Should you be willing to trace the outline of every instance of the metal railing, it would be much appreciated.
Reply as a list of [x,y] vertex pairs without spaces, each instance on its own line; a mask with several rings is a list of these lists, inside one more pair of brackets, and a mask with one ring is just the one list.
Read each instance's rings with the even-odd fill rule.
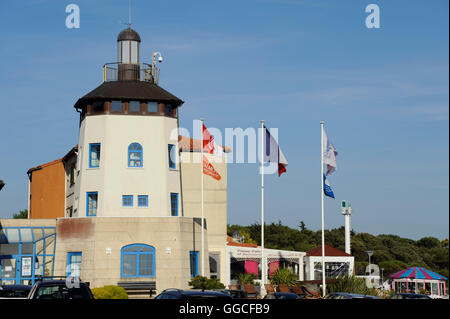
[[135,80],[148,82],[158,84],[159,80],[159,69],[155,66],[146,63],[132,64],[124,64],[116,62],[112,63],[107,63],[103,65],[103,82],[117,81],[125,79],[128,80]]

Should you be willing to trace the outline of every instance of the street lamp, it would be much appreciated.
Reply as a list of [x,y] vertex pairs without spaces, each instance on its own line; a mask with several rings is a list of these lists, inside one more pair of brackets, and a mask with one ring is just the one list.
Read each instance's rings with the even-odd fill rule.
[[371,256],[373,255],[373,251],[366,251],[367,255],[368,253],[369,261],[369,274],[370,276],[372,272],[371,271]]
[[381,278],[381,282],[383,285],[383,274],[384,268],[381,268],[381,273],[382,271]]

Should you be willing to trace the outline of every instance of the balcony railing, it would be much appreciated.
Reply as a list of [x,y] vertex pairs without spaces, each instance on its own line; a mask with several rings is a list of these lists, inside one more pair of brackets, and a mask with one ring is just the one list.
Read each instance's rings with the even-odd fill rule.
[[108,63],[104,64],[103,69],[103,82],[117,81],[122,80],[130,80],[143,81],[158,84],[159,80],[159,70],[158,68],[146,63],[134,64],[124,64],[116,62],[112,63]]

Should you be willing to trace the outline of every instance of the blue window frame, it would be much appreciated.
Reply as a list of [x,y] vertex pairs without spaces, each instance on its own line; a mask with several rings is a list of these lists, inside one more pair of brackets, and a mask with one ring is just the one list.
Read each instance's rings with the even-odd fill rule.
[[176,146],[171,144],[168,145],[169,164],[169,168],[171,169],[175,169],[176,167]]
[[89,146],[89,166],[90,168],[94,168],[99,167],[100,161],[100,143],[90,143]]
[[133,143],[129,145],[128,150],[128,167],[142,167],[143,165],[143,151],[142,146],[138,143]]
[[67,272],[67,276],[78,277],[80,277],[81,271],[82,253],[80,252],[68,252],[67,255],[67,269],[66,267]]
[[122,247],[121,252],[121,277],[124,278],[151,277],[155,277],[155,249],[153,246],[142,244],[133,244],[126,246]]
[[138,195],[138,207],[148,207],[148,195]]
[[198,275],[198,260],[199,252],[197,251],[190,251],[190,273],[191,277],[194,277]]
[[171,202],[171,216],[178,216],[178,193],[172,193],[170,194]]
[[89,216],[95,216],[97,215],[98,199],[98,192],[87,192],[87,204],[86,215]]
[[123,195],[122,198],[122,206],[125,207],[133,207],[133,195]]

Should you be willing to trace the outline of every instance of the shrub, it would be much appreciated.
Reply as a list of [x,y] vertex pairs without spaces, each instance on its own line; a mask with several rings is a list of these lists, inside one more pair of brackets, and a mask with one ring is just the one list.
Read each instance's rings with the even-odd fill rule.
[[328,291],[331,292],[341,292],[352,293],[377,296],[376,289],[367,287],[366,283],[364,278],[357,278],[353,276],[345,276],[336,278],[338,282],[327,285]]
[[246,273],[248,274],[241,273],[243,274],[239,274],[238,279],[239,284],[241,285],[250,284],[254,284],[254,280],[256,279],[256,275],[252,273]]
[[214,278],[209,278],[198,275],[198,276],[193,277],[188,283],[189,286],[193,287],[193,289],[209,290],[212,289],[224,289],[225,287],[218,279]]
[[271,283],[277,285],[282,284],[295,285],[298,279],[298,276],[291,270],[287,268],[282,269],[278,268],[271,276],[271,280],[270,278]]
[[95,299],[128,299],[128,295],[125,289],[121,287],[113,285],[108,285],[106,286],[97,288],[93,288],[92,291],[93,294]]

